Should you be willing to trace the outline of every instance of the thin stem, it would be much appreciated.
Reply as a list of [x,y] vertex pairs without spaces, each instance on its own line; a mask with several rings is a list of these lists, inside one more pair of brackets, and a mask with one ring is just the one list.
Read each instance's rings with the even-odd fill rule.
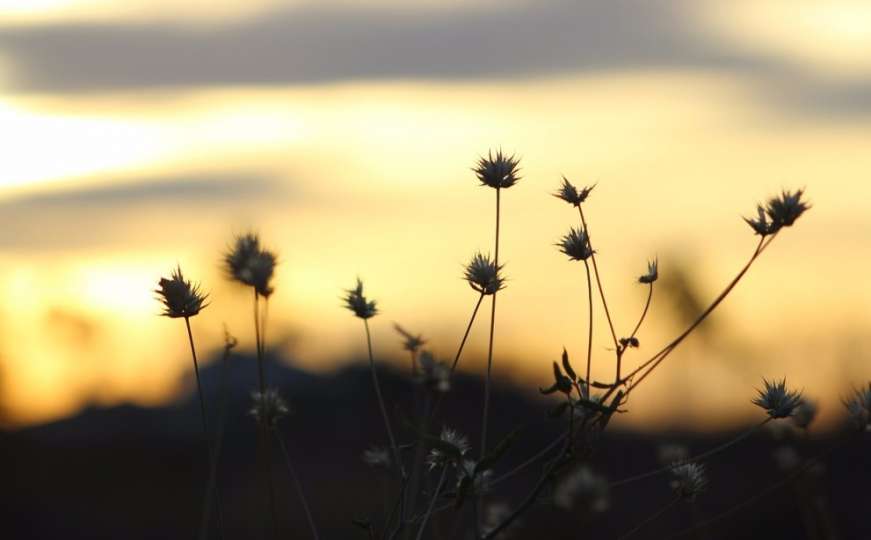
[[265,393],[266,387],[263,364],[261,344],[260,320],[259,307],[259,295],[255,288],[254,293],[254,315],[255,335],[259,385],[261,394]]
[[534,463],[545,456],[562,442],[568,436],[568,432],[562,434],[535,454],[511,470],[493,480],[490,485],[495,485],[514,476],[515,476]]
[[598,269],[595,253],[592,246],[591,239],[581,204],[577,206],[582,224],[587,235],[588,244],[591,252],[591,257],[598,289],[602,300],[615,348],[619,349],[619,344],[618,340],[605,296]]
[[641,326],[648,312],[649,308],[651,304],[653,292],[653,285],[652,281],[649,285],[648,295],[641,315],[638,322],[630,335],[630,339],[635,337]]
[[[483,457],[486,453],[486,447],[488,427],[489,406],[491,387],[491,379],[494,337],[495,329],[496,300],[498,291],[494,290],[492,296],[487,368],[485,383],[485,391],[483,411],[481,442],[481,456]],[[496,188],[496,213],[494,266],[498,271],[499,265],[500,213],[500,195],[501,191],[499,187]]]
[[676,498],[642,521],[632,529],[617,539],[620,540],[625,540],[629,538],[639,531],[644,527],[659,518],[663,515],[681,499]]
[[589,264],[585,258],[584,263],[585,267],[588,293],[588,334],[587,353],[586,368],[585,391],[586,392],[585,397],[589,398],[590,394],[591,368],[593,329],[593,309],[592,286]]
[[[727,449],[744,440],[772,420],[770,416],[764,420],[732,439],[712,449],[686,460],[685,463],[699,462]],[[619,480],[609,484],[609,488],[613,488],[627,484],[663,473],[672,470],[674,465],[670,464],[650,471]]]
[[443,467],[440,478],[423,520],[415,540],[421,540],[422,538],[428,522],[439,496],[445,480],[447,471],[447,467]]
[[369,360],[371,373],[378,403],[387,432],[394,458],[400,473],[401,478],[404,480],[406,476],[400,457],[399,449],[395,439],[390,421],[387,412],[385,402],[382,395],[373,355],[371,335],[368,323],[368,319],[363,319],[366,336]]
[[[261,449],[260,453],[263,457],[262,472],[267,484],[268,501],[270,512],[272,537],[277,538],[277,510],[274,484],[271,473],[271,442],[266,428],[262,423],[258,427],[258,444]],[[261,326],[259,304],[260,295],[254,288],[254,318],[256,349],[258,372],[258,380],[261,396],[265,395],[266,385],[263,362],[263,350],[261,336]]]
[[319,540],[319,536],[318,531],[313,519],[308,502],[295,468],[294,468],[284,441],[277,430],[273,430],[280,447],[284,456],[286,465],[290,475],[296,491],[301,503],[314,539]]
[[[194,368],[198,396],[201,412],[201,418],[203,433],[207,449],[208,462],[211,470],[211,465],[213,458],[213,450],[209,430],[205,403],[199,371],[197,356],[191,329],[189,317],[184,317],[185,323],[191,351]],[[217,496],[216,501],[219,526],[219,535],[223,538],[223,514],[220,501],[220,490],[216,481],[216,490]],[[210,507],[211,490],[207,487],[204,505]],[[208,526],[207,520],[200,532],[202,537],[205,537]]]

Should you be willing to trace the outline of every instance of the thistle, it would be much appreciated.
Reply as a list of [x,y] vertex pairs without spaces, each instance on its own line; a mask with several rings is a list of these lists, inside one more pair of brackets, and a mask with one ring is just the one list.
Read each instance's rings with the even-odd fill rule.
[[505,284],[501,272],[504,265],[497,266],[495,262],[487,255],[477,252],[466,266],[464,274],[464,277],[474,290],[484,295],[492,295],[504,288]]
[[567,180],[564,175],[562,178],[563,183],[557,191],[552,195],[561,199],[578,208],[587,198],[589,194],[596,185],[585,187],[579,190]]
[[781,227],[790,226],[811,206],[801,199],[805,190],[800,189],[793,192],[783,190],[780,196],[772,197],[768,202],[766,208],[766,212],[771,221],[770,228],[772,233],[778,231]]
[[806,430],[816,417],[818,410],[816,402],[806,398],[803,398],[793,412],[791,419],[796,426]]
[[487,152],[489,156],[480,158],[473,170],[481,184],[497,189],[511,187],[520,179],[519,174],[519,159],[512,155],[510,156],[504,155],[500,149],[493,155],[492,151]]
[[651,284],[658,279],[658,259],[654,258],[653,260],[648,262],[647,267],[647,273],[643,275],[638,278],[638,282],[644,284]]
[[783,418],[791,416],[802,400],[800,392],[790,391],[787,389],[785,380],[770,382],[763,378],[764,388],[761,390],[757,390],[759,396],[753,400],[753,403],[765,410],[771,418]]
[[225,271],[230,279],[254,288],[258,295],[269,297],[274,290],[270,284],[277,260],[274,253],[261,247],[259,237],[252,232],[236,237],[233,247],[224,256]]
[[707,488],[708,482],[703,464],[685,462],[673,465],[671,471],[673,478],[670,484],[674,492],[680,499],[692,501]]
[[585,229],[572,227],[568,233],[556,244],[560,249],[561,252],[567,255],[573,260],[584,261],[594,253],[590,246],[589,237]]
[[197,315],[206,305],[205,301],[208,296],[200,291],[200,287],[184,279],[179,265],[172,273],[170,279],[164,278],[159,279],[159,288],[154,291],[158,296],[156,297],[164,304],[164,311],[162,315],[172,318],[188,318]]
[[424,340],[422,334],[415,335],[405,329],[397,323],[394,323],[394,328],[403,338],[403,349],[413,354],[416,354],[422,346],[426,344],[426,340]]
[[852,398],[844,401],[848,414],[848,418],[855,428],[861,430],[871,430],[871,382],[866,389],[856,390]]
[[420,353],[419,363],[421,370],[417,379],[432,390],[443,393],[450,390],[450,369],[444,362],[436,360],[434,356],[428,351],[424,351]]
[[754,219],[748,218],[743,218],[748,225],[754,230],[757,235],[764,237],[771,234],[771,225],[768,221],[765,209],[762,205],[757,205],[758,218]]
[[252,392],[252,396],[253,404],[249,412],[261,425],[274,428],[277,424],[278,420],[287,415],[289,411],[288,405],[275,388],[270,388],[262,392]]
[[354,313],[355,316],[364,320],[372,317],[377,314],[376,302],[367,300],[363,293],[363,283],[358,277],[356,287],[346,290],[346,294],[343,299],[345,303],[345,307]]
[[463,457],[470,449],[469,443],[467,438],[456,431],[445,426],[442,430],[438,440],[434,445],[426,459],[427,464],[431,470],[437,467],[443,467],[449,465],[460,466]]

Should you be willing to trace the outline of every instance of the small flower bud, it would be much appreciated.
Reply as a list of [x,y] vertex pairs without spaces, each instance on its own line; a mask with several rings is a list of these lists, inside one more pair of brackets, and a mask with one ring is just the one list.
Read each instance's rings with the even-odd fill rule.
[[672,489],[678,497],[685,500],[692,501],[707,488],[708,482],[703,465],[698,463],[686,462],[673,465],[671,469],[673,477],[671,484]]
[[465,268],[464,277],[473,289],[478,292],[485,295],[491,295],[504,288],[504,280],[501,274],[502,269],[504,265],[497,266],[495,262],[490,259],[489,255],[484,255],[478,251],[472,258]]
[[764,389],[757,391],[759,395],[753,401],[754,404],[766,410],[770,417],[775,418],[783,418],[791,416],[801,401],[801,393],[787,390],[785,380],[770,382],[763,378]]
[[519,179],[519,159],[512,156],[504,155],[501,150],[497,150],[495,157],[491,150],[486,158],[480,158],[473,170],[481,184],[489,186],[496,189],[512,187]]
[[638,278],[639,283],[646,284],[651,284],[658,279],[658,259],[654,258],[651,262],[650,260],[647,265],[648,266],[647,273],[643,275]]
[[579,190],[573,185],[563,176],[562,178],[563,182],[559,189],[553,195],[576,207],[578,207],[584,202],[595,185],[585,187]]
[[356,317],[363,319],[367,319],[372,317],[377,314],[376,302],[367,300],[363,293],[363,282],[358,278],[356,288],[346,290],[346,296],[344,297],[345,307],[354,313]]
[[207,304],[204,303],[208,295],[201,293],[199,285],[195,285],[184,279],[181,269],[177,267],[172,273],[170,279],[164,278],[159,279],[159,289],[153,291],[158,295],[157,299],[165,305],[163,315],[171,318],[190,317],[197,315]]
[[568,233],[556,244],[560,249],[561,252],[569,256],[573,260],[585,260],[593,254],[593,250],[591,249],[587,232],[584,228],[575,229],[573,226]]

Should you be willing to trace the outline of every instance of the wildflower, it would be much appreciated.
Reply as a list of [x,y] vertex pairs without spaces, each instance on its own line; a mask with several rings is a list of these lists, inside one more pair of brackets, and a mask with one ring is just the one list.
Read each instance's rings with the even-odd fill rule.
[[276,257],[272,252],[265,250],[261,250],[254,255],[249,261],[248,271],[250,275],[251,284],[260,295],[268,298],[274,290],[270,283],[273,276],[276,261]]
[[373,446],[363,452],[362,458],[365,464],[377,469],[389,470],[391,466],[391,458],[388,449],[378,446]]
[[288,405],[285,401],[275,389],[269,388],[262,393],[258,391],[252,392],[253,405],[248,413],[264,425],[269,427],[273,427],[277,424],[278,420],[287,415],[289,411]]
[[439,392],[447,392],[450,388],[450,370],[444,362],[436,360],[430,351],[422,351],[420,355],[419,362],[421,369],[419,380],[428,387],[433,390]]
[[376,302],[367,300],[363,293],[363,282],[358,278],[356,288],[346,290],[346,296],[344,297],[345,307],[353,312],[355,316],[364,319],[370,318],[377,314]]
[[563,176],[562,178],[563,182],[558,191],[553,194],[554,196],[563,200],[578,208],[586,199],[595,186],[595,183],[594,185],[582,188],[580,191]]
[[418,351],[426,342],[421,334],[416,335],[416,336],[410,333],[397,323],[394,323],[394,329],[404,338],[403,347],[406,351],[416,354]]
[[487,255],[477,252],[472,258],[465,268],[464,277],[473,289],[482,294],[487,295],[491,295],[504,288],[504,280],[501,274],[502,269],[505,265],[498,265]]
[[601,513],[609,508],[609,484],[605,477],[597,474],[588,467],[583,465],[561,480],[554,489],[553,499],[556,506],[564,510],[569,511],[579,505],[586,511],[593,513]]
[[798,428],[807,429],[816,417],[818,410],[816,402],[806,398],[802,399],[794,411],[791,418]]
[[507,188],[513,186],[520,178],[518,174],[519,170],[519,159],[512,156],[505,155],[499,149],[494,157],[491,150],[488,154],[487,158],[480,158],[475,166],[474,171],[481,185],[486,185],[496,189],[503,188]]
[[850,422],[859,430],[871,430],[871,383],[869,383],[868,388],[855,391],[853,397],[844,401]]
[[788,391],[784,378],[779,382],[770,382],[764,379],[764,390],[757,390],[759,396],[752,402],[766,410],[771,418],[783,418],[791,416],[796,408],[801,403],[801,392]]
[[593,253],[589,242],[589,238],[586,230],[582,228],[576,229],[573,226],[568,233],[556,244],[560,249],[561,252],[567,255],[573,260],[585,260],[590,257]]
[[673,465],[671,469],[673,477],[670,485],[678,497],[685,500],[693,501],[701,493],[706,489],[708,483],[703,464],[686,462]]
[[444,427],[437,442],[430,452],[426,459],[430,469],[433,469],[440,466],[457,465],[461,462],[462,458],[468,451],[470,447],[467,438],[456,431],[447,427]]
[[208,304],[204,304],[208,295],[201,293],[199,285],[195,285],[184,279],[181,269],[177,267],[172,273],[170,279],[164,278],[159,279],[159,288],[154,291],[165,307],[163,315],[172,318],[188,318],[196,315]]
[[757,205],[758,218],[754,219],[748,218],[743,218],[748,225],[755,231],[755,233],[763,237],[771,234],[771,225],[768,221],[765,209],[762,205]]
[[651,262],[650,260],[647,265],[648,266],[647,273],[643,275],[638,278],[639,283],[646,284],[651,284],[658,279],[658,259],[654,258]]
[[270,251],[261,248],[258,236],[253,233],[250,233],[236,237],[233,248],[225,254],[224,259],[225,269],[230,278],[243,284],[253,287],[258,294],[267,297],[273,292],[270,282],[272,278],[276,261],[276,255]]
[[793,192],[783,190],[779,197],[772,197],[768,202],[766,208],[766,212],[771,221],[769,229],[772,234],[784,226],[791,226],[810,206],[805,202],[801,200],[804,190],[800,189]]

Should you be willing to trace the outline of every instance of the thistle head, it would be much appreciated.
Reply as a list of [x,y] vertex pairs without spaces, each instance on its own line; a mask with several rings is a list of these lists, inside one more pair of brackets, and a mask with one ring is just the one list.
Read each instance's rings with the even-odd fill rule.
[[274,253],[261,247],[258,235],[251,233],[236,237],[233,246],[224,256],[224,265],[227,275],[233,280],[254,288],[257,293],[265,297],[271,296],[273,289],[270,284],[277,260]]
[[584,187],[579,190],[563,176],[562,179],[562,184],[559,188],[553,195],[576,207],[578,207],[584,202],[595,185]]
[[843,402],[847,410],[850,423],[858,430],[871,430],[871,382],[867,387],[855,391],[852,397]]
[[818,411],[818,407],[816,402],[807,398],[802,398],[800,402],[793,412],[791,419],[796,426],[803,429],[807,429],[816,417]]
[[428,351],[422,351],[419,358],[419,363],[420,369],[419,380],[429,388],[434,391],[439,392],[446,392],[450,390],[450,368],[443,362],[435,359],[432,353]]
[[358,277],[356,287],[345,290],[346,294],[343,299],[346,308],[353,312],[355,316],[365,320],[372,317],[377,314],[376,302],[367,300],[363,293],[363,283]]
[[450,465],[459,466],[463,461],[463,456],[468,452],[470,448],[468,440],[465,436],[454,430],[444,426],[438,440],[434,441],[434,445],[426,459],[426,462],[430,469]]
[[164,278],[159,279],[159,288],[154,291],[157,295],[157,299],[163,303],[164,309],[162,315],[172,318],[187,318],[197,315],[206,305],[205,301],[208,295],[201,292],[199,285],[193,284],[184,278],[179,265],[172,273],[170,279]]
[[509,156],[502,153],[501,148],[494,156],[492,151],[488,151],[488,156],[480,158],[473,169],[481,185],[486,185],[496,189],[512,187],[519,179],[519,159],[513,155]]
[[268,427],[275,427],[280,419],[288,414],[289,408],[286,402],[275,389],[270,388],[262,392],[256,391],[252,393],[253,404],[248,413],[260,423]]
[[473,493],[480,494],[487,493],[490,489],[492,478],[492,470],[489,469],[479,470],[479,462],[470,459],[466,459],[459,464],[457,478],[458,488],[459,490],[464,483],[468,483]]
[[785,380],[769,382],[763,378],[764,388],[758,391],[758,397],[753,400],[753,403],[765,410],[771,418],[783,418],[791,416],[802,400],[801,393],[787,389]]
[[671,468],[672,479],[670,484],[673,490],[678,497],[684,500],[692,501],[707,488],[708,482],[703,464],[688,462],[674,464]]
[[491,260],[490,256],[477,252],[466,266],[464,273],[464,278],[476,292],[486,295],[491,295],[504,288],[505,284],[501,272],[504,265],[496,265],[495,261]]
[[373,446],[363,452],[362,458],[364,463],[376,469],[390,470],[392,461],[390,454],[387,448],[379,446]]
[[658,259],[654,258],[652,261],[648,261],[646,274],[642,275],[638,278],[638,282],[644,284],[651,284],[655,282],[658,278]]
[[801,200],[804,193],[803,188],[792,192],[783,189],[780,196],[770,198],[766,207],[766,212],[771,221],[772,232],[786,226],[791,226],[811,206],[806,202]]
[[271,251],[261,250],[254,255],[249,261],[248,271],[250,275],[251,284],[257,293],[267,298],[271,295],[274,290],[270,283],[273,276],[274,270],[276,263],[276,256]]
[[394,328],[403,338],[403,349],[412,353],[416,354],[422,346],[426,344],[426,340],[424,340],[422,334],[415,335],[405,329],[397,323],[394,323]]
[[594,252],[591,248],[588,235],[584,228],[577,228],[572,227],[568,233],[556,244],[560,249],[561,252],[569,256],[571,260],[576,260],[580,261],[585,260],[591,256]]
[[755,234],[765,237],[771,233],[771,224],[769,223],[765,209],[762,205],[757,205],[757,215],[756,219],[744,217],[745,222],[754,230]]

